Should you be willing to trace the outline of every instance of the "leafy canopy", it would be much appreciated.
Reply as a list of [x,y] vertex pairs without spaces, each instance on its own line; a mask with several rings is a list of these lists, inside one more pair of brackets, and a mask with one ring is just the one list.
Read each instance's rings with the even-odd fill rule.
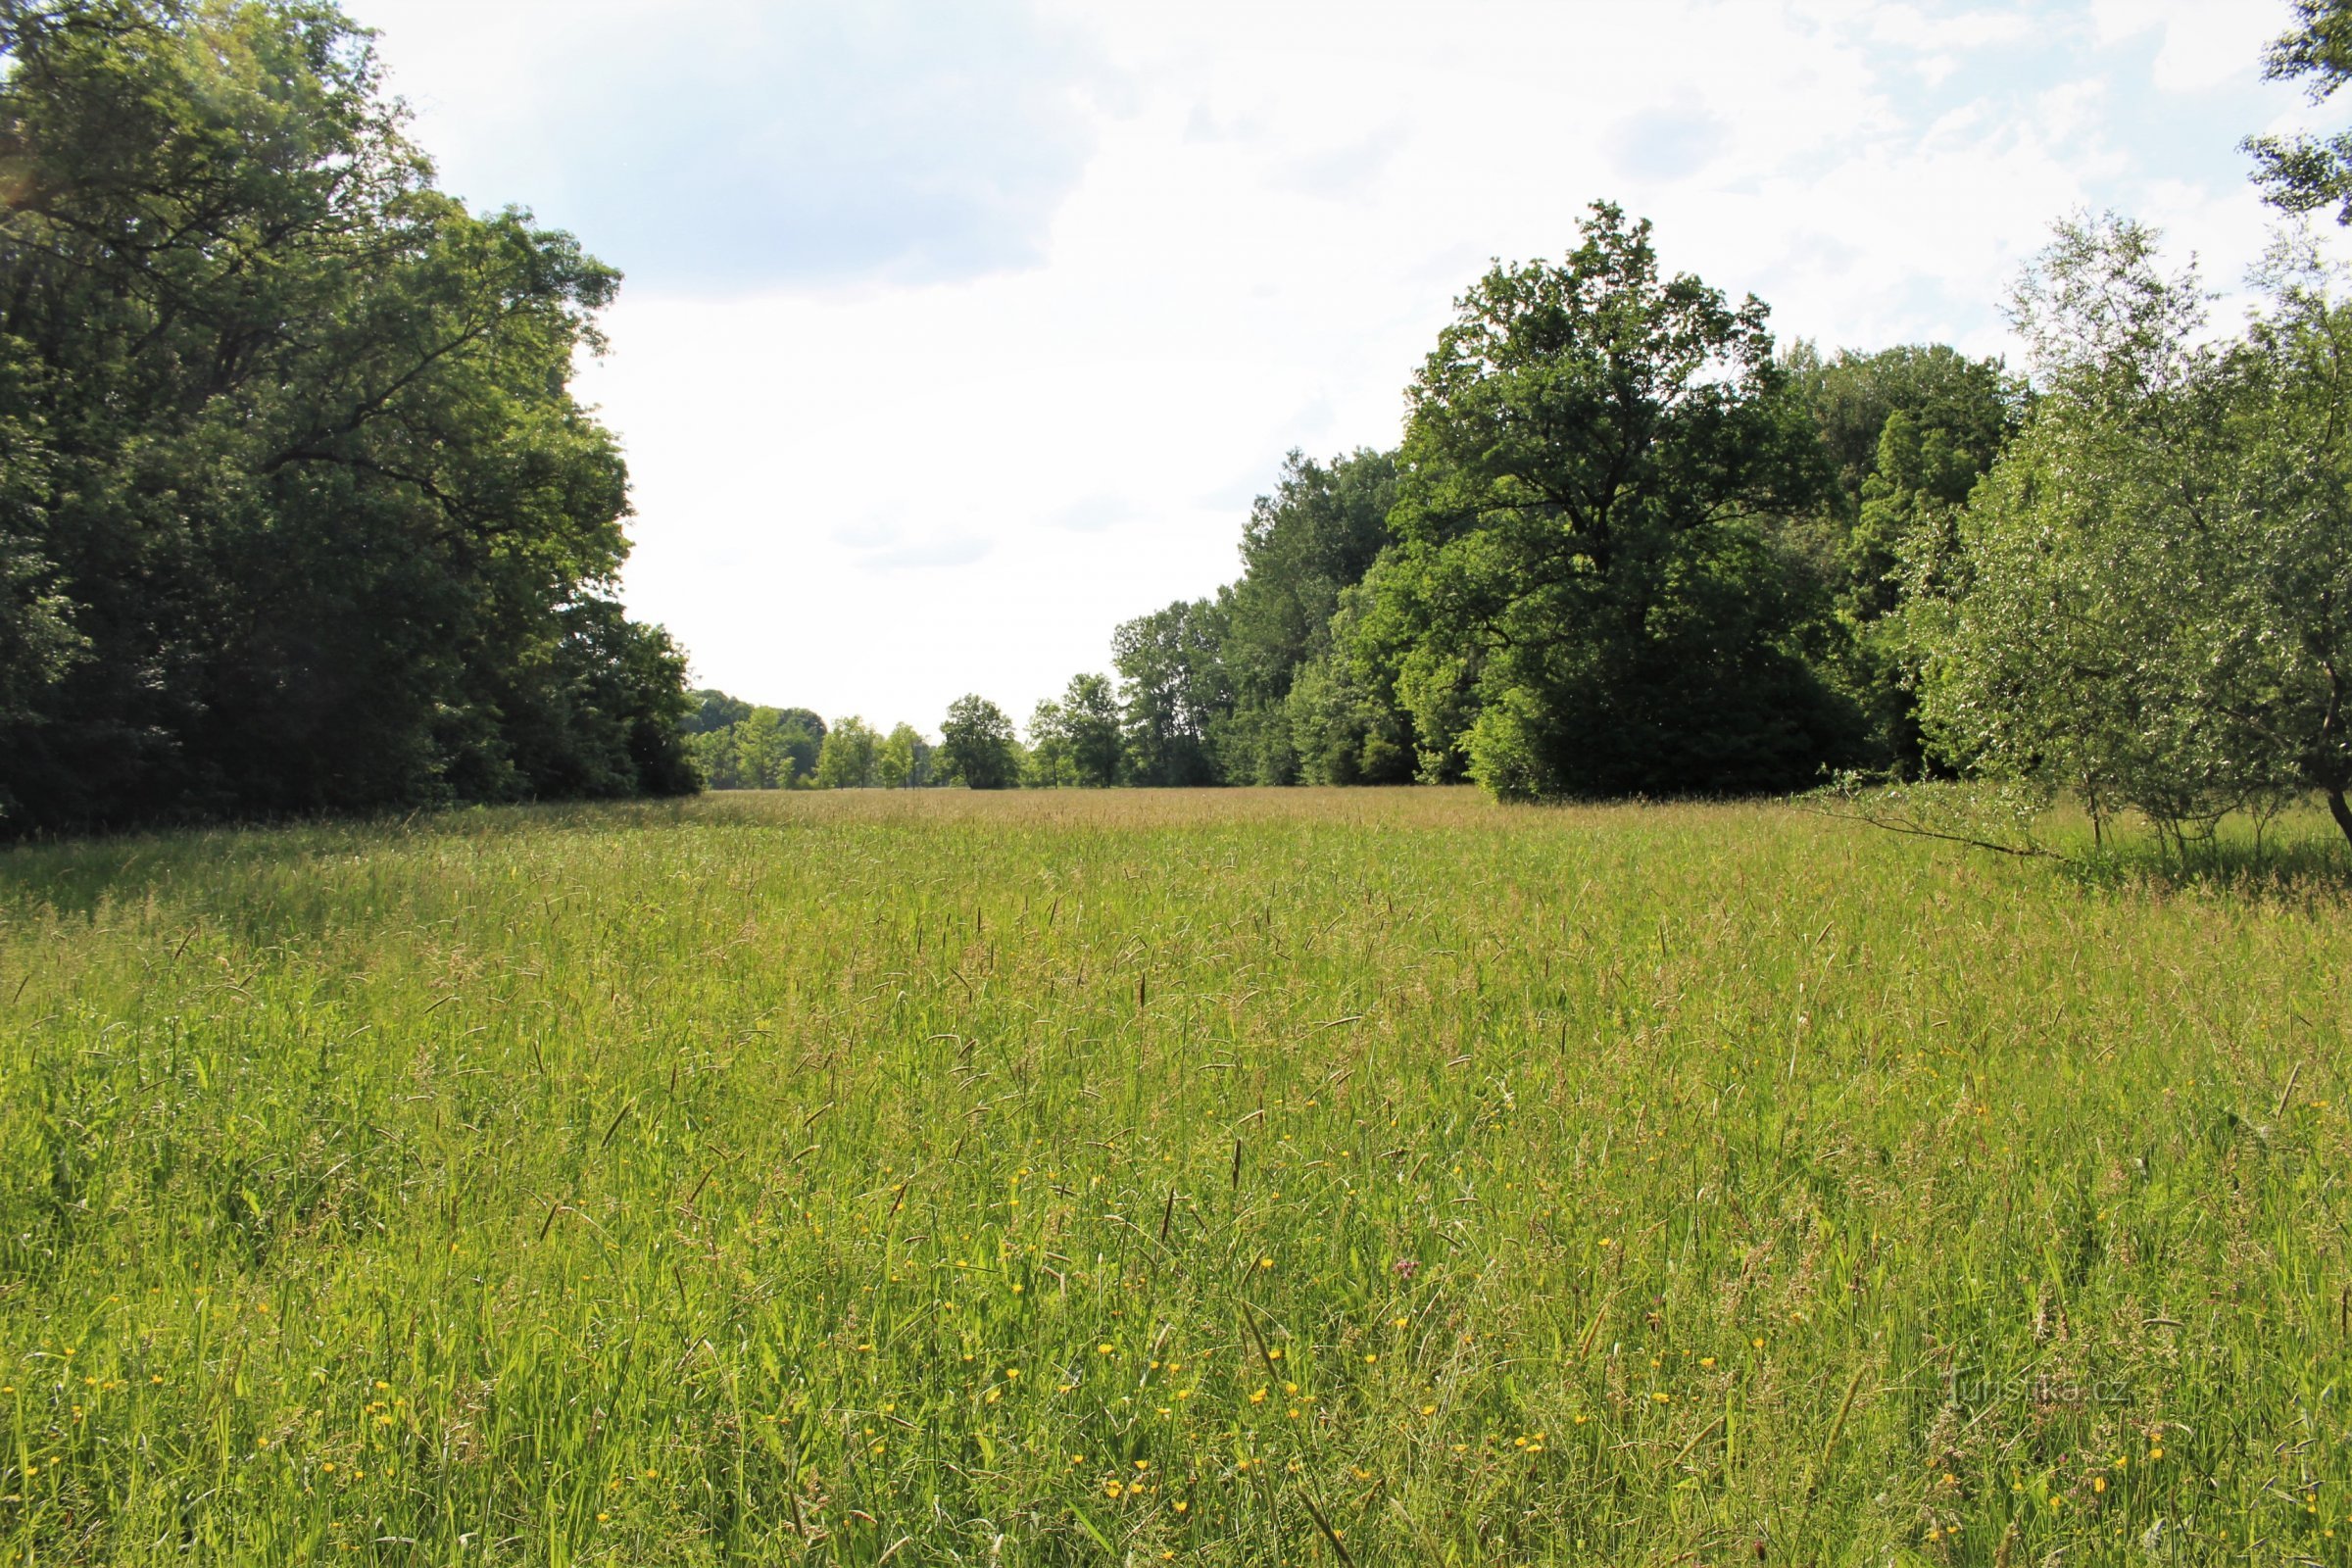
[[627,621],[611,596],[626,546],[627,474],[614,442],[567,391],[575,356],[601,349],[595,319],[619,276],[520,211],[477,217],[439,191],[380,88],[371,39],[330,5],[294,0],[63,0],[0,7],[0,811],[16,831],[169,816],[689,788],[682,661],[662,632]]
[[1735,304],[1694,276],[1662,272],[1647,225],[1603,202],[1583,224],[1583,242],[1563,263],[1497,266],[1465,296],[1414,383],[1392,525],[1397,554],[1365,633],[1403,648],[1396,691],[1415,718],[1426,774],[1445,777],[1461,767],[1498,793],[1511,796],[1773,789],[1803,781],[1848,723],[1788,643],[1796,612],[1759,521],[1813,501],[1825,482],[1818,441],[1776,360],[1761,302]]
[[972,789],[991,790],[1014,787],[1019,783],[1020,759],[1013,723],[998,705],[976,695],[967,695],[951,704],[943,724],[939,758],[945,782],[959,782]]

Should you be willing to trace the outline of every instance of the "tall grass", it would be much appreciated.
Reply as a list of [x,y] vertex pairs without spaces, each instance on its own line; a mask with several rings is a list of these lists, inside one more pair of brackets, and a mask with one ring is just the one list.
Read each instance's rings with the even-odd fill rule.
[[662,807],[469,813],[405,825],[180,836],[14,851],[0,864],[0,1558],[13,1562],[813,1563],[2341,1562],[2352,1532],[2346,1022],[2352,931],[2325,877],[2282,885],[2100,884],[1760,807],[1509,810],[1455,791],[729,797]]

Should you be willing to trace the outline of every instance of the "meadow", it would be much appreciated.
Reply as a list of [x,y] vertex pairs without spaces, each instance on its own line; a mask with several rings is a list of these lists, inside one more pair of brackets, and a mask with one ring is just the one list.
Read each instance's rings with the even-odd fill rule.
[[772,794],[16,848],[0,861],[0,1559],[11,1563],[720,1564],[2339,1563],[2352,1559],[2346,908],[2340,872],[2203,883],[1986,858],[1771,805],[1509,808],[1457,790]]

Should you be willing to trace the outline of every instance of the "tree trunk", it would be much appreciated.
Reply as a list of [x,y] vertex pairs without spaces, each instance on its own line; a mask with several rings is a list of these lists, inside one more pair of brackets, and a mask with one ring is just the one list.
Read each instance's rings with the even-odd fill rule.
[[2338,827],[2344,834],[2348,843],[2352,843],[2352,805],[2348,805],[2345,791],[2341,788],[2333,788],[2327,793],[2330,814]]

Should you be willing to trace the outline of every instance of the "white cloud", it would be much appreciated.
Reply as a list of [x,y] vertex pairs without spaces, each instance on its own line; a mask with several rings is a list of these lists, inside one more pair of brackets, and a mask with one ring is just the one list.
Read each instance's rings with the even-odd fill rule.
[[2285,5],[2220,4],[2213,0],[2094,0],[2092,12],[2101,41],[2113,43],[2153,31],[2161,37],[2153,72],[2154,86],[2169,92],[2197,92],[2258,74],[2263,47],[2286,28],[2291,19]]
[[[974,117],[965,148],[956,121],[859,109],[885,135],[845,164],[890,197],[854,267],[731,251],[698,272],[639,230],[661,218],[606,202],[579,222],[589,248],[638,264],[610,321],[614,350],[583,382],[628,446],[640,513],[628,602],[681,635],[702,678],[753,698],[934,725],[949,699],[977,688],[1017,713],[1081,668],[1103,668],[1114,622],[1231,577],[1247,505],[1295,444],[1317,454],[1397,438],[1405,384],[1459,294],[1490,259],[1560,255],[1592,197],[1654,218],[1667,264],[1772,302],[1779,331],[1855,347],[1933,337],[2000,352],[1999,299],[2053,219],[2082,205],[2149,215],[2225,279],[2261,249],[2264,222],[2233,143],[2287,112],[2293,89],[2257,82],[2253,56],[2280,20],[2275,0],[2063,8],[1889,6],[1843,0],[1641,5],[1465,0],[1445,6],[1214,1],[1152,7],[1055,2],[1033,14],[1000,9],[971,45],[982,76],[1036,110]],[[568,191],[591,178],[559,124],[487,114],[517,38],[429,0],[355,0],[424,111],[417,133],[452,166],[537,171]],[[623,86],[691,51],[712,0],[630,9],[610,0],[585,23],[538,10],[532,29],[576,34],[549,68]],[[759,34],[764,98],[895,102],[946,69],[940,50],[882,36],[823,58],[851,75],[811,85],[790,75],[815,57],[774,25]],[[613,95],[609,143],[668,134],[647,121],[718,78],[693,73]],[[627,45],[643,29],[681,33],[664,47]],[[518,137],[494,166],[478,142]],[[699,123],[754,123],[732,108]]]
[[518,202],[594,239],[605,258],[661,286],[725,291],[771,284],[953,278],[1036,264],[1053,213],[1077,177],[1091,147],[1087,102],[1111,87],[1077,32],[1040,18],[1017,1],[800,0],[788,7],[739,0],[680,0],[660,7],[617,0],[502,0],[493,7],[441,0],[373,0],[367,17],[384,28],[402,86],[416,96],[447,185],[481,206]]

